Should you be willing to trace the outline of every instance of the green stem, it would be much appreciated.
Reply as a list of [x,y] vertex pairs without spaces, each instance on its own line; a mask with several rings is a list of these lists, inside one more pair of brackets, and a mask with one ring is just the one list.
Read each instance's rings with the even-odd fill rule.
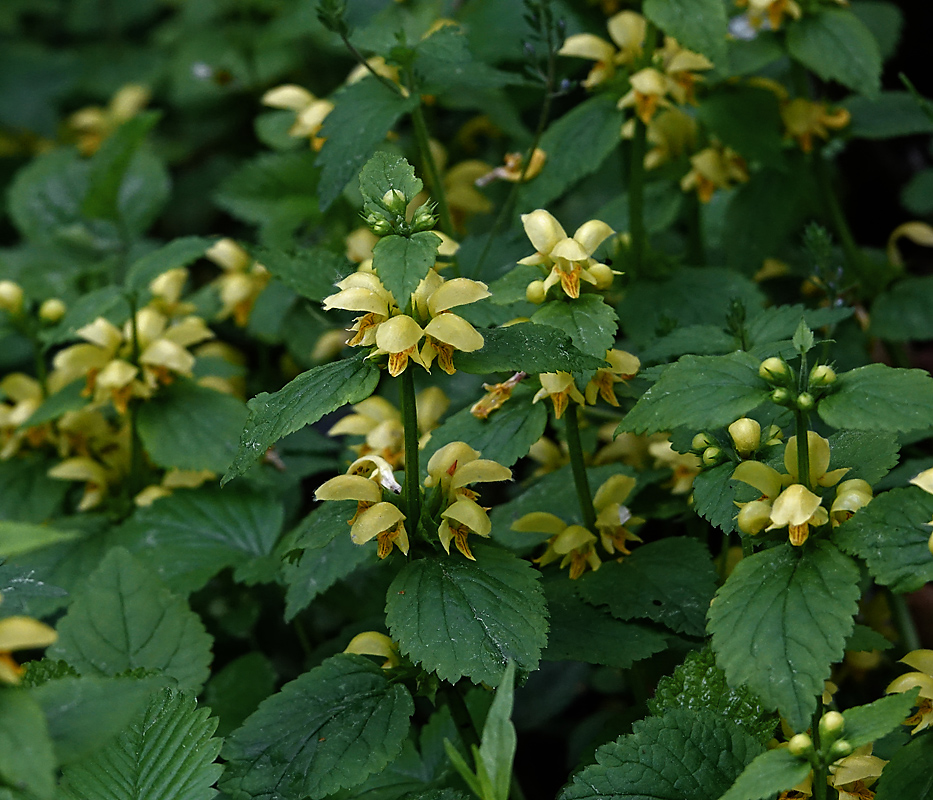
[[579,431],[578,411],[579,407],[571,402],[565,412],[565,432],[575,485],[581,512],[586,527],[596,533],[596,517],[589,485]]
[[[138,413],[140,402],[138,398],[130,398],[128,405],[128,412],[130,424],[130,470],[127,482],[128,497],[130,501],[142,490],[145,480],[145,471],[144,452],[138,428]],[[141,350],[139,335],[137,315],[137,299],[134,293],[126,296],[130,308],[131,346],[131,362],[138,367]]]
[[687,222],[688,230],[688,255],[689,263],[698,266],[705,266],[706,262],[705,255],[705,245],[703,240],[702,219],[702,209],[699,197],[694,193],[690,193],[688,200]]
[[410,364],[400,376],[401,398],[405,446],[405,483],[404,487],[409,531],[413,535],[419,526],[421,497],[418,440],[418,424],[413,372]]
[[[798,479],[809,491],[813,488],[810,484],[809,434],[809,413],[796,407],[794,411],[795,421],[795,429],[797,445],[797,457]],[[800,366],[797,384],[799,394],[807,392],[809,377],[807,353],[802,353],[800,357]]]
[[[813,770],[812,796],[813,800],[827,800],[827,766],[821,757]],[[822,695],[818,695],[817,700],[817,708],[812,718],[811,727],[811,737],[816,752],[820,754],[821,748],[819,724],[823,714],[823,706]]]
[[459,731],[468,752],[471,752],[474,746],[478,748],[480,744],[480,735],[458,687],[453,685],[445,691],[444,695],[453,720]]
[[644,161],[647,144],[647,126],[636,116],[634,137],[632,142],[629,178],[629,228],[631,239],[631,272],[633,277],[642,276],[646,235],[644,217],[644,180],[645,176]]
[[344,44],[359,64],[366,68],[369,73],[379,81],[393,91],[394,93],[402,95],[403,93],[402,87],[380,74],[369,64],[367,60],[357,48],[353,45],[345,34],[340,34],[342,40]]
[[922,646],[919,635],[909,608],[903,596],[889,591],[889,602],[899,636],[905,652],[921,649]]
[[423,166],[430,185],[432,195],[436,201],[441,230],[447,235],[453,238],[455,233],[440,173],[431,153],[429,135],[422,107],[420,103],[413,110],[411,116],[416,139],[421,156]]

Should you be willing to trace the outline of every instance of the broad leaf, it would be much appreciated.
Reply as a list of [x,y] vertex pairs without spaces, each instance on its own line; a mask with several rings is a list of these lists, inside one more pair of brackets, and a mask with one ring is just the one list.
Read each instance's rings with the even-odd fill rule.
[[208,708],[198,708],[193,697],[174,689],[165,689],[153,696],[144,712],[111,743],[85,760],[66,766],[63,772],[63,784],[70,798],[77,800],[208,800],[217,796],[213,787],[224,768],[214,762],[220,751],[222,740],[211,737],[217,725]]
[[895,645],[888,638],[869,627],[857,622],[851,635],[847,638],[845,648],[848,651],[863,652],[869,652],[873,650],[886,650],[891,648]]
[[0,564],[0,596],[2,600],[0,604],[0,618],[12,616],[37,616],[36,612],[32,610],[32,603],[33,599],[64,597],[67,593],[63,589],[37,579],[33,570],[7,564]]
[[139,291],[145,289],[157,277],[167,271],[187,266],[202,257],[214,241],[204,237],[188,236],[176,239],[136,260],[130,267],[125,278],[126,287],[131,290]]
[[351,357],[315,368],[300,375],[274,394],[261,393],[248,402],[249,416],[240,440],[236,457],[222,480],[222,484],[243,473],[277,441],[346,404],[360,402],[373,392],[379,379],[379,370],[366,358],[367,354],[362,352]]
[[834,392],[821,400],[818,405],[819,416],[834,428],[900,432],[930,427],[930,410],[933,406],[933,378],[925,371],[917,369],[898,369],[875,363],[840,374]]
[[389,588],[387,596],[387,622],[392,638],[399,643],[401,652],[429,671],[436,672],[441,679],[454,682],[464,675],[476,683],[497,684],[508,661],[514,661],[518,669],[529,673],[536,668],[546,639],[547,622],[544,596],[535,569],[511,553],[494,546],[470,543],[477,561],[468,561],[456,551],[410,562],[399,573]]
[[255,257],[267,268],[272,275],[301,296],[318,303],[337,291],[334,285],[348,275],[353,269],[346,258],[322,247],[311,247],[301,249],[292,254],[276,249],[257,249],[254,253]]
[[586,294],[570,302],[552,301],[544,304],[531,318],[532,323],[548,325],[560,329],[569,336],[575,347],[587,354],[596,358],[604,358],[607,350],[612,348],[615,338],[618,322],[615,310],[597,294]]
[[517,743],[515,728],[510,719],[514,702],[515,674],[515,664],[510,661],[504,672],[484,724],[481,743],[476,755],[478,771],[482,764],[482,770],[491,790],[488,796],[493,800],[508,800],[513,764]]
[[225,737],[241,725],[257,708],[260,703],[275,691],[277,673],[270,660],[260,652],[253,651],[235,659],[213,675],[205,687],[204,701],[210,708],[213,716],[220,719],[216,735]]
[[921,135],[933,133],[933,121],[913,95],[904,91],[886,91],[872,97],[854,95],[841,104],[851,113],[851,122],[845,129],[845,134],[854,138],[882,139],[913,135]]
[[716,665],[712,650],[708,647],[700,651],[691,652],[673,674],[660,680],[653,697],[648,704],[652,714],[659,715],[672,708],[708,709],[716,712],[733,722],[763,744],[772,738],[778,722],[777,716],[763,707],[754,694],[744,687],[730,688],[727,683],[725,674]]
[[792,789],[809,775],[812,766],[807,761],[794,755],[786,748],[775,748],[759,755],[746,769],[727,793],[722,796],[721,800],[770,800],[776,793]]
[[700,800],[718,799],[732,784],[748,763],[763,750],[760,744],[730,721],[709,710],[672,709],[661,717],[651,717],[634,724],[632,733],[600,747],[596,752],[596,764],[585,767],[559,795],[559,800]]
[[423,189],[423,183],[415,174],[414,168],[405,158],[390,152],[377,152],[366,163],[360,172],[359,180],[360,190],[365,203],[372,204],[384,209],[383,198],[389,191],[396,190],[402,193],[409,202]]
[[725,61],[727,53],[726,46],[728,30],[728,21],[724,5],[716,0],[646,0],[644,7],[645,16],[663,30],[665,34],[674,37],[682,46],[705,55],[718,66]]
[[61,542],[71,541],[81,537],[79,532],[64,529],[58,529],[43,525],[25,522],[5,521],[0,521],[0,559],[9,559],[39,550]]
[[400,308],[405,309],[408,305],[412,293],[436,261],[437,251],[441,241],[437,235],[428,230],[413,234],[410,238],[396,235],[389,235],[380,239],[373,250],[373,268],[387,290],[393,295]]
[[894,341],[933,339],[933,323],[928,312],[933,302],[933,276],[906,277],[876,299],[872,306],[870,332],[875,336]]
[[841,468],[850,468],[843,478],[846,480],[860,478],[872,485],[876,484],[897,464],[900,446],[895,434],[888,432],[860,431],[843,431],[832,434],[829,438],[831,453],[830,470]]
[[484,340],[483,348],[472,353],[455,353],[455,364],[458,369],[469,373],[485,375],[492,372],[515,372],[520,370],[533,373],[564,371],[569,372],[597,369],[606,365],[604,351],[597,356],[587,354],[577,348],[566,333],[552,326],[521,323],[511,326],[481,330]]
[[899,593],[915,591],[933,578],[933,555],[929,552],[930,523],[933,518],[933,496],[916,487],[892,489],[878,496],[837,529],[833,540],[847,552],[862,558],[877,581]]
[[[749,87],[720,91],[704,99],[697,112],[698,118],[726,145],[734,149],[750,161],[759,161],[770,164],[780,160],[782,148],[780,111],[777,98],[773,92],[758,88]],[[756,125],[748,125],[748,119],[755,119]],[[758,179],[771,187],[774,182]]]
[[465,89],[485,89],[502,87],[508,84],[522,82],[520,77],[494,68],[474,59],[468,48],[468,39],[459,26],[443,26],[417,45],[413,67],[423,84],[419,87],[422,94],[440,95],[459,92]]
[[122,548],[115,548],[105,557],[82,590],[78,591],[68,612],[58,625],[59,640],[48,651],[49,657],[63,659],[84,675],[112,676],[125,671],[141,668],[162,670],[186,689],[198,690],[208,676],[211,657],[211,640],[198,617],[183,600],[170,593],[143,565]]
[[706,547],[695,540],[682,537],[673,537],[638,546],[623,560],[604,563],[598,571],[586,574],[578,583],[580,595],[593,605],[607,605],[612,615],[620,619],[647,618],[665,625],[678,632],[693,636],[703,636],[706,614],[715,589],[715,572]]
[[915,736],[904,746],[898,749],[885,767],[883,775],[876,787],[875,800],[901,800],[905,798],[917,798],[917,800],[929,800],[933,795],[933,771],[929,768],[933,760],[933,736]]
[[805,730],[834,663],[842,658],[846,638],[852,630],[859,596],[857,565],[826,541],[815,541],[803,549],[784,544],[755,554],[740,561],[710,607],[708,625],[718,663],[723,669],[731,686],[746,685],[768,706],[778,709],[795,731]]
[[403,684],[390,681],[391,676],[363,656],[340,654],[284,686],[281,691],[262,702],[256,712],[227,740],[223,754],[227,764],[221,788],[233,800],[276,797],[285,800],[320,799],[340,789],[360,784],[369,774],[381,770],[399,751],[409,730],[409,719],[414,710],[411,696]]
[[6,785],[24,790],[24,794],[14,796],[25,800],[52,800],[56,793],[56,761],[44,714],[36,699],[27,690],[11,687],[5,687],[0,693],[0,787]]
[[880,89],[882,63],[878,43],[868,28],[851,11],[832,8],[822,8],[817,14],[807,16],[788,26],[787,45],[791,57],[805,66],[825,81],[837,81],[852,90],[868,95],[876,94]]
[[98,317],[104,317],[119,326],[129,317],[130,308],[125,295],[115,286],[110,285],[84,294],[71,304],[65,315],[58,324],[42,335],[45,342],[50,345],[59,344],[76,338],[77,330],[93,322]]
[[89,404],[89,398],[85,393],[87,383],[86,379],[78,378],[44,399],[41,404],[21,427],[25,429],[40,425],[46,422],[56,420],[66,412],[79,410]]
[[619,426],[618,432],[655,433],[681,426],[699,429],[723,427],[744,416],[766,401],[769,395],[769,387],[758,375],[759,360],[748,354],[741,351],[722,356],[685,356],[665,370],[660,379],[642,397]]
[[693,478],[693,497],[694,507],[698,514],[715,526],[725,532],[731,532],[736,530],[737,509],[734,503],[735,497],[734,485],[731,481],[736,467],[735,463],[729,461],[711,468],[703,470]]
[[843,714],[845,721],[844,736],[854,749],[878,740],[899,727],[910,714],[912,707],[918,703],[917,692],[912,688],[909,691],[884,697],[871,703],[846,710]]

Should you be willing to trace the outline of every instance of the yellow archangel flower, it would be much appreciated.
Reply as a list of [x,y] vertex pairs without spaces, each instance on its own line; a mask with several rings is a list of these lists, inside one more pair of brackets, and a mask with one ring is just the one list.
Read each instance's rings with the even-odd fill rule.
[[719,145],[715,145],[707,148],[690,157],[691,169],[681,180],[680,185],[683,191],[695,190],[701,202],[709,202],[717,189],[729,189],[737,183],[747,182],[749,178],[746,161],[730,148]]
[[644,523],[644,519],[632,516],[631,512],[624,504],[635,487],[637,482],[634,477],[620,474],[612,476],[597,489],[593,502],[596,513],[596,525],[603,548],[610,554],[618,553],[622,556],[631,554],[626,543],[631,541],[642,542],[641,538],[628,529],[632,527],[637,527]]
[[402,661],[397,644],[384,634],[374,631],[366,631],[355,636],[350,642],[343,652],[354,654],[376,656],[385,660],[381,665],[381,669],[391,669],[400,665]]
[[558,55],[582,58],[596,62],[583,83],[584,88],[590,89],[612,78],[618,66],[632,63],[642,55],[647,26],[645,18],[635,12],[623,11],[612,16],[607,22],[607,29],[612,43],[592,34],[577,34],[567,37]]
[[633,107],[636,115],[645,125],[649,125],[659,108],[672,106],[668,96],[678,104],[695,103],[695,86],[703,78],[697,72],[713,68],[712,63],[702,55],[682,48],[672,37],[666,37],[664,46],[655,53],[655,66],[645,67],[630,76],[630,91],[619,100],[619,109]]
[[[675,160],[695,150],[698,132],[698,125],[695,118],[676,108],[669,108],[656,114],[647,126],[646,139],[651,147],[645,156],[644,163],[645,169],[654,169],[670,161]],[[622,127],[622,137],[628,139],[633,138],[635,131],[634,119],[630,119]]]
[[912,735],[918,733],[933,725],[933,650],[927,649],[922,649],[909,652],[900,661],[917,670],[900,676],[890,683],[886,689],[887,693],[900,693],[915,688],[919,688],[916,712],[905,721],[904,725],[913,725]]
[[748,7],[748,19],[752,26],[756,28],[761,27],[766,19],[772,30],[779,30],[785,17],[800,19],[802,13],[799,4],[794,0],[735,0],[738,7]]
[[539,148],[535,148],[532,153],[526,170],[523,154],[519,152],[507,153],[504,157],[504,164],[491,170],[487,169],[485,173],[475,178],[474,182],[476,186],[484,186],[496,180],[502,180],[513,183],[530,181],[542,171],[547,158],[545,151]]
[[880,776],[884,767],[888,762],[872,754],[872,744],[870,743],[856,749],[849,755],[837,761],[829,766],[828,784],[837,790],[839,800],[872,800],[874,793],[870,788]]
[[516,372],[512,377],[503,382],[495,384],[482,384],[487,393],[478,401],[471,406],[471,414],[480,419],[486,419],[495,411],[502,407],[511,396],[513,390],[521,381],[527,377],[527,372]]
[[581,405],[585,404],[586,400],[584,396],[577,388],[573,377],[570,373],[562,372],[555,373],[540,373],[539,378],[542,387],[534,396],[533,403],[546,397],[550,397],[553,405],[556,419],[560,419],[564,413],[571,399]]
[[213,283],[219,291],[222,307],[216,319],[221,320],[231,317],[238,326],[243,327],[247,324],[256,300],[270,280],[270,274],[264,266],[255,260],[232,239],[220,239],[204,255],[224,271]]
[[43,623],[29,617],[21,616],[10,616],[0,620],[0,683],[17,684],[23,669],[13,660],[11,653],[15,651],[37,649],[46,647],[56,642],[57,634],[53,629]]
[[668,485],[673,495],[687,494],[692,490],[694,478],[699,474],[702,463],[699,457],[693,453],[679,453],[674,450],[667,435],[656,437],[651,437],[647,446],[648,454],[652,457],[655,468],[669,468],[672,472],[672,477]]
[[319,151],[326,140],[318,135],[325,119],[335,106],[331,101],[318,98],[302,87],[292,84],[286,84],[267,91],[263,96],[261,102],[265,105],[273,108],[294,111],[296,115],[296,120],[288,132],[289,136],[309,139],[312,149]]
[[614,231],[604,221],[590,220],[579,227],[572,237],[568,237],[560,223],[546,210],[538,209],[521,217],[526,234],[536,249],[535,253],[520,260],[519,264],[541,266],[549,271],[542,285],[545,293],[553,286],[559,284],[566,295],[574,299],[579,297],[581,279],[599,289],[607,289],[611,284],[614,274],[609,267],[596,261],[592,256],[596,250]]
[[0,402],[0,460],[7,460],[19,451],[24,442],[33,447],[37,447],[47,440],[51,432],[49,425],[37,426],[22,430],[21,427],[42,403],[44,399],[41,384],[33,378],[23,373],[12,373],[0,380],[0,394],[10,402]]
[[95,106],[83,108],[73,113],[66,122],[66,126],[76,136],[76,146],[83,156],[93,155],[99,148],[105,139],[124,122],[136,116],[149,102],[150,92],[146,87],[136,84],[127,84],[120,88],[114,95],[105,109]]
[[795,139],[804,153],[812,152],[814,136],[825,140],[829,138],[829,130],[838,130],[848,125],[852,117],[847,109],[839,108],[832,112],[828,111],[826,104],[811,101],[804,98],[797,98],[782,103],[780,112],[787,137]]
[[614,387],[616,383],[624,383],[633,378],[640,368],[640,360],[635,356],[625,351],[615,349],[611,349],[606,351],[606,359],[610,366],[597,370],[596,374],[588,383],[584,392],[586,401],[589,405],[594,405],[598,396],[611,405],[615,407],[619,406]]

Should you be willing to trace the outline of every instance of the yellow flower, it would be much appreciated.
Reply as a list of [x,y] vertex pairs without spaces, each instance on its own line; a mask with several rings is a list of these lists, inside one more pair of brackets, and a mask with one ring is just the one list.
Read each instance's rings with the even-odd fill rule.
[[573,377],[570,373],[562,372],[556,373],[540,373],[539,378],[542,387],[534,396],[533,403],[549,396],[553,404],[556,419],[560,419],[565,411],[570,399],[582,405],[587,401],[577,388]]
[[637,526],[645,522],[642,518],[634,517],[624,503],[631,493],[637,483],[634,477],[619,474],[612,476],[598,488],[593,500],[593,505],[597,515],[596,526],[603,548],[610,554],[630,555],[630,551],[625,544],[630,541],[641,542],[641,538],[629,530],[629,526]]
[[398,312],[398,307],[394,297],[383,285],[377,276],[371,272],[356,272],[336,284],[339,292],[324,299],[323,306],[324,310],[340,309],[365,313],[356,319],[351,329],[355,334],[347,344],[351,346],[367,346],[375,344],[376,331],[379,325],[388,319],[393,312]]
[[669,36],[664,39],[664,46],[658,51],[657,55],[660,59],[662,68],[668,80],[668,92],[678,104],[695,104],[695,86],[703,77],[696,72],[712,69],[713,65],[705,56],[681,47],[676,40]]
[[653,67],[646,67],[633,74],[630,78],[631,88],[628,93],[621,98],[618,104],[618,108],[634,107],[636,116],[646,125],[650,124],[652,119],[659,107],[671,105],[666,97],[670,87],[668,80],[662,72]]
[[490,414],[502,407],[510,397],[514,389],[521,381],[527,377],[527,372],[516,372],[512,377],[503,382],[495,384],[482,384],[487,393],[479,400],[471,406],[471,415],[481,419],[487,419]]
[[522,259],[517,263],[544,267],[550,271],[544,281],[544,292],[559,283],[567,297],[578,298],[580,293],[580,281],[583,280],[597,287],[607,288],[606,277],[607,272],[610,284],[612,272],[608,267],[592,258],[592,254],[614,232],[607,224],[598,220],[590,220],[579,227],[572,237],[568,237],[560,223],[546,210],[538,209],[521,217],[525,232],[537,252]]
[[532,512],[521,517],[512,524],[511,529],[520,532],[546,533],[551,535],[544,554],[533,561],[542,566],[560,560],[559,568],[569,567],[569,577],[573,580],[577,579],[589,568],[596,572],[602,564],[595,548],[598,537],[581,525],[569,525],[555,515],[545,512]]
[[850,755],[837,761],[829,766],[828,784],[838,791],[838,800],[872,800],[874,793],[870,788],[880,776],[884,767],[889,762],[871,754],[873,745],[870,743],[854,750]]
[[681,180],[680,185],[683,192],[695,189],[701,202],[709,202],[717,189],[727,189],[738,183],[748,182],[749,177],[746,164],[743,158],[730,148],[719,145],[714,145],[703,150],[690,158],[692,169]]
[[887,686],[886,693],[900,693],[918,687],[919,691],[917,703],[917,711],[903,723],[907,725],[913,725],[912,735],[922,731],[933,725],[933,650],[923,649],[913,651],[904,656],[900,661],[919,671],[907,673],[898,677]]
[[49,438],[50,430],[48,425],[34,427],[23,430],[21,427],[42,403],[44,399],[41,384],[33,378],[22,373],[12,373],[0,380],[0,393],[12,402],[0,402],[0,460],[7,460],[17,453],[24,442],[36,448]]
[[238,326],[243,327],[247,324],[251,312],[258,296],[263,291],[271,277],[267,269],[261,264],[253,259],[233,239],[221,239],[208,249],[204,256],[222,269],[224,273],[213,281],[219,292],[222,308],[216,319],[221,320],[231,317]]
[[794,19],[800,19],[802,13],[799,4],[793,0],[736,0],[736,6],[741,7],[748,7],[748,18],[753,27],[759,28],[767,18],[771,30],[779,30],[785,16]]
[[785,135],[797,141],[802,151],[806,153],[813,149],[813,138],[818,137],[825,140],[829,138],[829,129],[838,130],[848,125],[852,117],[847,109],[839,108],[832,112],[828,111],[826,104],[810,101],[804,98],[796,98],[781,104],[780,112],[785,128]]
[[672,470],[672,477],[670,482],[666,484],[674,495],[687,494],[692,490],[694,478],[699,474],[702,462],[699,457],[692,453],[679,453],[674,450],[667,436],[648,441],[648,453],[654,459],[654,468],[668,468]]
[[53,629],[41,622],[25,616],[10,616],[0,620],[0,683],[17,684],[23,671],[10,654],[15,651],[44,648],[54,643],[57,639],[57,634]]
[[117,91],[106,108],[102,108],[95,106],[87,107],[73,113],[66,122],[67,127],[75,137],[78,150],[85,156],[93,155],[99,148],[105,139],[111,134],[124,122],[136,116],[149,102],[150,92],[146,87],[136,84],[126,84]]
[[840,483],[836,491],[836,495],[830,510],[830,516],[833,527],[837,526],[852,517],[857,510],[867,505],[873,498],[872,488],[867,482],[861,479],[853,479]]
[[596,374],[588,383],[584,393],[586,402],[591,405],[595,404],[597,395],[612,406],[618,407],[619,403],[614,390],[614,385],[619,382],[624,383],[634,377],[640,367],[640,362],[637,357],[625,351],[610,348],[605,355],[610,366],[597,370]]
[[[654,115],[647,127],[646,138],[651,147],[645,156],[644,165],[646,169],[653,169],[693,151],[696,145],[698,126],[695,118],[676,108],[668,108]],[[633,138],[635,131],[634,119],[629,119],[622,128],[622,138]]]
[[312,149],[319,151],[326,140],[318,135],[325,119],[335,106],[331,101],[315,97],[312,93],[301,87],[293,84],[286,84],[267,91],[263,96],[261,101],[264,105],[279,109],[296,111],[296,120],[288,132],[290,136],[300,138],[309,138]]
[[582,58],[596,62],[583,83],[584,88],[590,89],[612,78],[618,66],[632,63],[641,56],[643,48],[647,25],[645,18],[635,12],[623,11],[612,16],[607,22],[607,27],[612,43],[592,34],[578,34],[567,37],[558,55]]
[[441,514],[442,520],[438,529],[438,537],[445,550],[449,555],[451,540],[455,543],[458,550],[467,558],[475,561],[467,540],[467,536],[471,533],[488,538],[491,530],[491,524],[486,510],[475,501],[467,498],[460,498],[447,507]]
[[546,152],[539,148],[535,148],[531,155],[527,169],[524,166],[524,155],[519,152],[507,153],[504,157],[504,164],[476,177],[474,182],[478,186],[484,186],[496,180],[503,180],[514,183],[530,181],[540,173],[546,161]]
[[356,635],[350,642],[343,652],[354,654],[377,656],[386,660],[381,664],[381,669],[389,669],[399,666],[402,661],[398,647],[387,635],[373,631],[368,631]]

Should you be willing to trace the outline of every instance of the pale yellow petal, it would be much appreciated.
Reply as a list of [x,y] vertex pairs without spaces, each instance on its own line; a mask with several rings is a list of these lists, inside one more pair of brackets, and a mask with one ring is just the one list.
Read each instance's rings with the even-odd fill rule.
[[0,652],[10,652],[19,650],[43,648],[55,642],[57,638],[57,634],[52,628],[37,620],[23,616],[12,616],[0,620]]
[[442,512],[441,516],[446,519],[451,519],[464,525],[479,536],[487,537],[491,530],[491,523],[485,510],[474,501],[464,498],[457,501]]
[[586,252],[587,256],[591,256],[599,246],[604,241],[615,232],[608,224],[600,220],[590,220],[581,225],[573,235],[573,239],[581,245]]
[[374,538],[379,534],[390,529],[400,521],[406,518],[398,507],[388,502],[380,502],[368,509],[358,516],[351,529],[351,539],[356,544],[363,544]]
[[376,503],[382,500],[382,492],[380,486],[375,482],[367,478],[357,475],[338,475],[322,484],[315,492],[315,500],[353,500]]
[[772,528],[778,528],[790,525],[798,526],[810,521],[820,506],[821,499],[801,484],[793,484],[783,491],[774,501],[771,514]]
[[565,56],[584,58],[589,60],[607,62],[613,58],[616,51],[614,46],[609,42],[593,34],[584,33],[568,36],[558,54]]
[[401,353],[415,346],[425,334],[422,328],[410,317],[406,315],[398,315],[380,324],[376,330],[376,343],[380,350],[389,353]]
[[427,305],[431,315],[434,316],[447,309],[476,302],[491,295],[485,283],[465,278],[455,278],[442,284],[430,295]]
[[146,366],[155,367],[161,367],[182,375],[191,376],[196,358],[183,347],[165,339],[158,339],[149,345],[140,356],[140,363]]
[[511,470],[498,462],[486,459],[476,459],[460,465],[456,468],[451,480],[451,488],[455,489],[479,482],[493,482],[510,480],[512,476]]
[[900,661],[933,677],[933,650],[927,649],[919,649],[910,652],[901,659]]
[[443,343],[450,345],[456,350],[466,352],[473,352],[482,348],[484,344],[483,336],[468,322],[462,318],[452,313],[444,313],[432,319],[424,329],[424,333]]
[[748,484],[759,490],[766,498],[773,499],[777,497],[782,487],[782,477],[776,470],[760,462],[746,461],[739,464],[731,478]]
[[560,223],[547,211],[543,209],[537,209],[529,214],[525,214],[521,217],[524,229],[532,244],[538,252],[544,255],[549,255],[554,246],[560,241],[568,237]]
[[567,527],[566,523],[554,514],[543,512],[532,512],[521,517],[511,524],[511,530],[522,532],[530,532],[557,535]]
[[594,508],[598,511],[612,504],[623,504],[631,493],[637,482],[633,476],[618,474],[610,477],[597,489],[593,501]]

